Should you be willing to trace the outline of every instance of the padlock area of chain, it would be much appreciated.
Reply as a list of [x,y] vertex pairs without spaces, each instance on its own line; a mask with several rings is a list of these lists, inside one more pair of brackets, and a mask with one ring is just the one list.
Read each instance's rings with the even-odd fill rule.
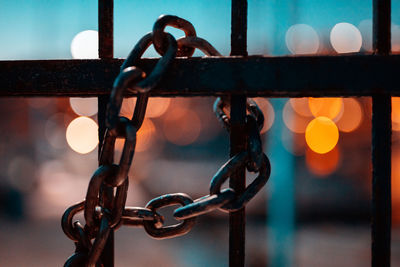
[[[125,207],[129,182],[128,174],[133,160],[136,143],[136,134],[142,125],[145,115],[150,92],[165,76],[174,58],[178,56],[190,57],[197,48],[208,56],[221,56],[219,52],[207,41],[197,36],[194,27],[190,22],[175,16],[166,15],[160,17],[155,23],[152,31],[139,40],[122,65],[121,70],[114,83],[106,113],[106,130],[99,158],[99,166],[90,179],[85,200],[68,208],[64,213],[61,220],[62,228],[67,237],[75,242],[75,252],[66,262],[64,266],[103,266],[99,259],[111,231],[119,229],[123,225],[143,228],[152,237],[156,239],[172,238],[186,234],[193,228],[197,216],[211,212],[218,209],[225,212],[237,211],[245,206],[261,189],[268,181],[271,169],[268,157],[263,153],[260,132],[264,122],[264,117],[262,112],[253,100],[247,99],[246,133],[247,139],[247,150],[233,156],[217,171],[210,183],[209,194],[193,201],[191,197],[183,193],[162,195],[152,200],[144,207]],[[231,188],[220,189],[223,183],[244,166],[251,172],[259,174],[243,193],[238,194]],[[140,67],[142,54],[153,44],[161,57],[154,68],[150,73],[145,73]],[[214,111],[218,119],[229,132],[231,127],[230,119],[226,112],[228,108],[228,96],[217,98],[214,107]],[[119,116],[123,98],[126,92],[133,92],[138,95],[132,119]],[[164,226],[164,217],[158,213],[158,209],[177,204],[182,206],[174,210],[173,217],[181,223],[168,226]],[[124,138],[124,145],[119,164],[114,164],[115,138]],[[177,40],[170,34],[164,31],[168,25],[184,31],[186,36]],[[74,219],[74,215],[84,211],[85,225]]]

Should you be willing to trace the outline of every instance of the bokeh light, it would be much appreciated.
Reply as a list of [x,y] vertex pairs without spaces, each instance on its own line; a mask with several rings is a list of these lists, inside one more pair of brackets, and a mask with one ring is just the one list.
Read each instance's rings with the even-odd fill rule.
[[344,98],[343,101],[343,113],[339,120],[336,123],[340,131],[345,132],[351,132],[357,129],[361,123],[361,122],[363,118],[363,114],[361,106],[357,100],[353,98]]
[[98,57],[98,32],[93,30],[86,30],[77,34],[73,39],[71,43],[71,47],[70,48],[72,57],[75,59],[97,59]]
[[338,168],[340,156],[339,150],[337,146],[335,148],[328,152],[324,154],[315,153],[315,152],[310,149],[307,149],[305,157],[306,161],[306,164],[309,170],[309,171],[318,176],[323,177],[328,175],[332,173]]
[[146,117],[150,118],[154,118],[162,116],[167,110],[170,104],[171,100],[168,98],[155,97],[151,97],[150,99],[149,97],[148,105],[146,113]]
[[72,109],[77,115],[86,116],[92,116],[96,114],[98,109],[98,104],[97,97],[83,98],[76,97],[72,97],[68,100],[70,101],[70,105]]
[[314,119],[309,123],[307,127],[305,136],[307,144],[313,151],[320,154],[324,154],[332,150],[336,145],[338,141],[339,137],[339,132],[337,127],[335,123],[330,119],[326,117],[321,116]]
[[295,112],[290,103],[290,101],[287,101],[283,109],[283,110],[282,114],[284,123],[289,130],[295,133],[304,133],[308,124],[311,120],[311,118],[302,116]]
[[289,100],[292,107],[295,112],[304,117],[309,117],[313,116],[313,115],[310,110],[309,105],[309,99],[306,97],[302,97],[304,98],[292,98]]
[[267,99],[263,98],[254,98],[253,100],[255,101],[263,113],[265,118],[263,127],[260,132],[262,134],[266,132],[272,127],[275,117],[275,113],[273,107],[269,101]]
[[362,48],[367,51],[372,51],[372,20],[370,19],[366,19],[368,20],[363,20],[359,23],[358,28],[359,29],[361,34],[362,34]]
[[129,119],[132,118],[133,115],[136,102],[136,97],[131,97],[129,98],[125,98],[123,99],[119,115],[122,116],[129,118]]
[[317,52],[319,48],[319,38],[317,32],[310,26],[306,24],[294,24],[287,30],[285,38],[286,44],[287,47],[292,54],[312,54]]
[[392,129],[395,131],[400,131],[400,97],[393,97],[391,98],[392,108],[392,116],[391,114],[392,122]]
[[[146,112],[146,117],[149,118],[156,118],[162,116],[167,110],[170,105],[171,99],[167,98],[155,97],[151,97],[148,101]],[[120,112],[120,115],[125,117],[130,118],[133,116],[134,110],[136,103],[136,97],[132,97],[130,98],[124,98],[122,104]]]
[[201,122],[197,114],[191,110],[181,107],[175,107],[167,113],[163,122],[163,131],[166,139],[170,142],[177,145],[183,146],[188,145],[196,141],[199,136],[201,129]]
[[142,152],[148,149],[154,142],[155,138],[154,134],[156,129],[154,123],[149,119],[144,119],[143,123],[141,127],[137,133],[136,146],[135,151],[140,152]]
[[310,97],[309,100],[309,108],[313,116],[316,117],[322,116],[327,117],[333,120],[334,119],[339,115],[343,107],[343,100],[340,98],[316,98]]
[[63,210],[68,203],[79,201],[81,199],[82,195],[86,193],[87,185],[87,176],[76,173],[66,167],[65,162],[58,160],[51,160],[43,162],[39,167],[38,176],[38,186],[40,197],[43,197],[50,206],[52,208],[40,215],[47,214],[48,217],[51,213],[55,213],[54,216],[59,216],[59,212]]
[[79,117],[75,119],[68,125],[66,133],[66,137],[68,145],[75,151],[81,154],[86,154],[94,150],[98,143],[98,126],[96,122],[90,118],[86,117]]
[[[372,28],[373,24],[371,19],[366,19],[368,20],[363,20],[359,23],[358,28],[360,31],[362,35],[362,48],[367,51],[372,51],[373,47],[372,38],[372,33],[373,29]],[[400,26],[392,23],[391,26],[391,46],[392,52],[399,52],[400,50]]]
[[359,52],[362,45],[362,37],[360,31],[353,25],[349,23],[342,22],[335,25],[332,29],[330,35],[330,40],[332,45],[336,52],[341,53]]

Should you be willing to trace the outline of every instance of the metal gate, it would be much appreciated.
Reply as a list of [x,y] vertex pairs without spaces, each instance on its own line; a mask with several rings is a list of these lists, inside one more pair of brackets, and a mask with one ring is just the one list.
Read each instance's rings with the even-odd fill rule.
[[[372,129],[372,161],[373,167],[372,192],[372,267],[390,266],[391,214],[391,96],[400,96],[397,83],[397,72],[400,66],[400,56],[391,55],[391,0],[373,0],[373,55],[310,56],[290,57],[247,56],[247,0],[232,0],[231,27],[231,57],[199,58],[177,58],[173,63],[167,79],[162,80],[162,85],[151,92],[151,96],[214,96],[231,95],[231,119],[237,123],[237,127],[231,131],[231,155],[241,150],[244,145],[245,139],[243,128],[245,123],[246,105],[246,97],[296,97],[371,96],[373,104]],[[119,72],[122,60],[113,58],[113,0],[98,0],[99,52],[100,60],[49,60],[27,61],[0,61],[0,96],[98,96],[99,139],[101,144],[105,129],[105,111],[113,81]],[[230,266],[244,266],[245,214],[245,209],[230,213],[229,256]],[[102,256],[104,266],[113,266],[114,256],[112,233]],[[245,174],[244,169],[231,178],[231,187],[239,191],[245,188]],[[143,59],[143,69],[146,73],[155,66],[157,59]],[[331,75],[333,69],[337,75]],[[304,79],[298,80],[299,75]]]

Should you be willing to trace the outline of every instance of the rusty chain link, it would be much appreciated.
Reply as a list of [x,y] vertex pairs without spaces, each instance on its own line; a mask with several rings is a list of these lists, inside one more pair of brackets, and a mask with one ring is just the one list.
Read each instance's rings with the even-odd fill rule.
[[[99,158],[99,166],[90,179],[85,200],[68,208],[62,216],[61,225],[66,236],[75,242],[75,253],[66,261],[64,266],[76,266],[99,267],[104,266],[99,260],[110,232],[124,225],[144,228],[149,235],[157,239],[171,238],[186,234],[193,228],[197,216],[219,209],[228,213],[241,209],[258,193],[268,180],[270,175],[270,162],[262,150],[260,131],[264,122],[263,114],[255,102],[248,98],[246,122],[247,150],[232,157],[217,171],[210,183],[209,194],[193,201],[191,197],[182,193],[168,194],[153,199],[144,207],[125,207],[129,181],[128,174],[131,167],[136,145],[136,135],[144,120],[149,96],[151,91],[165,75],[174,58],[180,56],[191,57],[197,48],[208,56],[222,56],[208,41],[196,36],[195,28],[190,22],[175,16],[165,15],[158,18],[153,27],[153,31],[145,35],[135,46],[122,65],[121,70],[114,83],[106,113],[106,130]],[[222,184],[242,166],[246,166],[247,170],[259,174],[243,193],[238,194],[231,188],[221,189]],[[152,43],[161,57],[154,68],[149,74],[139,68],[142,55]],[[131,119],[119,116],[123,98],[126,92],[137,93],[137,102]],[[217,117],[230,132],[230,119],[226,112],[229,107],[226,96],[216,99],[214,110]],[[173,215],[180,223],[168,226],[164,226],[164,217],[157,213],[158,209],[177,204],[182,206],[175,210]],[[124,147],[118,164],[114,163],[115,138],[124,138]],[[177,40],[170,34],[163,31],[168,25],[183,30],[186,36]],[[75,215],[83,211],[85,221],[85,225],[74,219]]]

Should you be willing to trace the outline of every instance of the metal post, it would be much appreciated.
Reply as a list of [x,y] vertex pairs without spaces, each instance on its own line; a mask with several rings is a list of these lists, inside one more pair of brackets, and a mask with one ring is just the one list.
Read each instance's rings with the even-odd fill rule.
[[[245,208],[243,208],[236,212],[231,212],[229,216],[229,267],[243,267],[245,260]],[[247,0],[232,0],[231,21],[231,55],[247,56]],[[231,95],[231,112],[230,155],[231,156],[246,149],[246,135],[244,130],[246,114],[246,95]],[[230,187],[232,188],[239,194],[244,191],[246,184],[245,168],[244,167],[230,177]]]
[[[100,59],[112,59],[113,57],[113,0],[98,0],[98,10],[99,44],[99,55]],[[100,152],[103,140],[106,127],[105,126],[105,120],[106,106],[108,102],[109,95],[106,95],[98,97],[98,112],[99,134],[99,150]],[[100,258],[102,263],[106,267],[114,267],[114,232],[115,231],[111,230],[106,244],[102,254]]]
[[[390,266],[391,221],[391,97],[389,94],[379,93],[372,97],[373,104],[372,125],[372,159],[373,167],[372,190],[372,267],[385,266]],[[391,0],[373,0],[373,47],[376,55],[389,55],[391,48]]]

